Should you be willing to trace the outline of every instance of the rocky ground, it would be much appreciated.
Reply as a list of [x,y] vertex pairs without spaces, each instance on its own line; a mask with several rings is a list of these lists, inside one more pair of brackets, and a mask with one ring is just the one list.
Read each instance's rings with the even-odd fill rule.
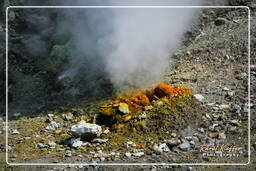
[[[255,170],[255,155],[252,155],[250,164],[246,166],[208,166],[204,167],[196,166],[135,166],[95,166],[96,163],[248,163],[248,110],[251,109],[251,153],[255,153],[256,128],[255,123],[255,82],[256,71],[253,66],[255,61],[256,20],[251,20],[251,81],[251,105],[248,106],[248,48],[247,36],[248,22],[246,9],[211,9],[207,9],[200,16],[198,24],[191,29],[184,40],[184,45],[174,56],[176,61],[172,62],[162,79],[164,83],[175,86],[188,87],[194,95],[185,101],[178,101],[175,105],[177,110],[173,112],[172,103],[163,99],[156,100],[152,105],[151,109],[145,110],[136,118],[131,118],[127,122],[110,125],[104,124],[99,119],[99,106],[104,103],[109,102],[110,99],[83,102],[72,107],[61,107],[57,109],[41,113],[34,117],[22,116],[16,116],[8,122],[9,129],[5,130],[5,118],[0,119],[2,127],[0,137],[4,139],[5,131],[9,133],[8,159],[10,163],[28,162],[35,163],[79,163],[90,162],[92,166],[28,166],[18,167],[6,166],[3,161],[0,169],[19,170],[96,170],[130,170],[134,169],[149,170],[231,170]],[[75,125],[82,120],[96,124],[90,127],[96,127],[100,125],[102,130],[100,136],[89,141],[82,141],[70,132],[71,126]],[[232,152],[213,153],[203,147],[216,146],[222,144],[227,147],[238,147],[239,149]],[[5,143],[1,141],[1,150],[0,157],[5,159]],[[253,9],[251,13],[253,19],[256,13]],[[230,154],[234,156],[224,156]]]

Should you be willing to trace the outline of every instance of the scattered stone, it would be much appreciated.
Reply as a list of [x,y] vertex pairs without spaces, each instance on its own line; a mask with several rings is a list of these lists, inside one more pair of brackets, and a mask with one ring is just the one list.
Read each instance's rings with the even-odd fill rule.
[[190,141],[192,140],[192,136],[187,136],[186,135],[185,140]]
[[134,153],[132,154],[136,157],[140,157],[144,155],[144,152],[136,152],[138,153]]
[[200,94],[195,94],[194,96],[198,101],[202,102],[204,99],[204,97]]
[[220,109],[229,109],[230,107],[230,105],[223,104],[218,106]]
[[127,142],[123,145],[127,148],[131,147],[135,147],[137,145],[131,141],[129,141]]
[[60,127],[60,123],[59,123],[55,121],[52,121],[47,125],[46,130],[51,130],[52,131],[57,130],[55,129]]
[[226,137],[225,133],[219,133],[219,137],[217,138],[222,139],[224,139],[222,140],[226,139]]
[[226,87],[223,87],[224,92],[225,91],[229,91],[230,89]]
[[166,145],[171,149],[176,146],[180,144],[182,142],[178,139],[177,139],[171,138],[173,139],[167,140]]
[[120,112],[125,113],[123,114],[130,113],[128,104],[124,103],[120,103],[119,106],[119,108],[118,108]]
[[229,127],[228,126],[228,130],[231,132],[232,132],[236,131],[237,127],[233,126]]
[[39,148],[44,148],[48,146],[41,143],[38,143],[37,146]]
[[221,17],[218,17],[214,22],[214,23],[216,26],[225,25],[226,24],[230,22],[226,19]]
[[194,170],[193,167],[188,167],[187,171],[193,171]]
[[18,131],[18,129],[17,131],[16,129],[12,131],[12,134],[15,135],[20,134]]
[[232,125],[237,126],[241,126],[241,125],[238,120],[231,120],[228,122]]
[[247,73],[243,72],[244,73],[239,73],[236,77],[236,79],[241,80],[243,80],[247,79]]
[[40,135],[36,135],[35,138],[41,138],[41,136]]
[[99,144],[104,143],[108,141],[108,139],[104,139],[96,138],[91,141],[94,143],[101,143]]
[[111,131],[107,129],[108,130],[104,130],[104,132],[102,133],[107,134]]
[[175,138],[177,135],[176,133],[171,133],[171,137]]
[[207,135],[211,138],[218,138],[219,137],[219,133],[217,132],[213,132],[215,133],[210,133]]
[[235,104],[232,109],[231,112],[234,113],[240,113],[241,109],[241,107],[239,105]]
[[32,138],[30,137],[24,137],[24,140],[30,140]]
[[185,142],[181,144],[180,143],[179,148],[184,151],[188,151],[190,148],[191,147],[189,143],[187,142]]
[[62,131],[61,129],[57,129],[56,131],[55,129],[55,134],[59,134],[63,132]]
[[197,131],[201,133],[204,133],[204,128],[198,128]]
[[48,114],[48,117],[53,117],[55,115],[53,114]]
[[129,152],[125,153],[125,157],[129,158],[130,160],[131,156],[131,154],[132,153]]
[[72,153],[69,149],[67,152],[66,150],[65,157],[71,157],[72,155]]
[[227,93],[228,98],[229,97],[233,97],[235,93],[234,91],[231,91]]
[[188,143],[192,146],[190,147],[194,148],[196,144],[193,140]]
[[83,120],[81,121],[76,125],[73,125],[70,130],[70,132],[73,136],[77,137],[81,137],[83,139],[92,139],[98,136],[102,133],[102,129],[101,126],[100,126],[96,124],[87,123]]
[[54,143],[56,142],[50,141],[48,143],[49,146],[56,146],[58,144]]
[[78,139],[74,139],[76,140],[71,144],[71,147],[75,148],[79,148],[80,147],[84,144],[82,143],[84,142],[80,141],[79,137]]
[[143,114],[139,116],[139,120],[140,118],[142,120],[147,118],[147,116],[145,112]]
[[169,152],[170,150],[166,143],[161,144],[159,145],[160,146],[156,145],[153,146],[153,150],[158,154],[159,154],[163,152]]
[[69,112],[70,113],[64,114],[62,114],[63,119],[67,121],[69,121],[73,119],[73,114]]

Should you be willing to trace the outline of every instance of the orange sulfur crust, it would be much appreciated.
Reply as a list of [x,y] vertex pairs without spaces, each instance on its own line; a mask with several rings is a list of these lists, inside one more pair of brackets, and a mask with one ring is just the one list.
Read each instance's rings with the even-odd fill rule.
[[[187,88],[175,87],[162,83],[159,83],[154,89],[146,90],[146,92],[141,92],[131,96],[132,97],[119,97],[115,100],[111,101],[111,103],[101,105],[101,110],[100,112],[105,115],[111,115],[111,112],[113,112],[112,115],[118,114],[118,109],[117,109],[120,103],[125,103],[128,105],[129,111],[133,114],[135,114],[141,111],[144,107],[153,103],[153,100],[161,99],[165,99],[170,101],[175,97],[183,97],[190,96],[192,95],[191,91]],[[122,121],[126,122],[130,120],[132,116],[128,116]]]

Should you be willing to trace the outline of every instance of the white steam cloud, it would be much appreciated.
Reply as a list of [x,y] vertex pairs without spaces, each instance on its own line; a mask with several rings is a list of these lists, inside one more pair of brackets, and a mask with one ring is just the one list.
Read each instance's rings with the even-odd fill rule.
[[67,76],[70,71],[74,76],[74,71],[85,59],[99,69],[99,70],[108,74],[115,88],[121,89],[146,86],[159,81],[161,75],[169,64],[170,57],[180,43],[181,38],[185,31],[189,29],[192,22],[198,9],[186,8],[116,8],[106,9],[71,9],[69,12],[69,25],[66,21],[59,23],[61,28],[66,28],[72,26],[73,39],[75,47],[72,51],[73,58],[71,67],[63,73]]

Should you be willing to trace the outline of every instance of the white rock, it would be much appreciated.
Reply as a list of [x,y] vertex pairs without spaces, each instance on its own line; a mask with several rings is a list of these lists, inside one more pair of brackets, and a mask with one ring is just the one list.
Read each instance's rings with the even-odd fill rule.
[[48,117],[53,117],[55,115],[53,114],[48,114]]
[[83,142],[78,139],[77,140],[73,142],[71,146],[75,148],[78,148],[83,145]]
[[175,138],[177,135],[176,133],[171,133],[171,136]]
[[48,146],[41,143],[38,143],[37,146],[39,148],[44,148]]
[[202,102],[204,99],[204,97],[200,94],[195,94],[194,96],[198,101]]
[[56,130],[56,128],[60,127],[60,123],[53,121],[52,121],[47,125],[46,130],[51,130],[52,131]]
[[11,133],[15,135],[16,134],[21,134],[17,131],[19,130],[14,129],[16,130],[11,131],[13,132]]
[[223,87],[224,92],[225,91],[229,91],[230,89],[226,87]]
[[125,152],[125,157],[130,158],[131,158],[131,154],[132,153],[128,152],[126,154]]
[[55,142],[51,141],[49,141],[48,144],[49,146],[53,146],[57,145]]
[[133,147],[137,145],[131,141],[126,142],[124,145],[127,149],[128,148],[131,146]]
[[157,152],[158,153],[165,152],[169,152],[170,150],[166,143],[161,144],[159,146],[155,145],[154,144],[153,150]]
[[107,129],[108,130],[104,130],[104,132],[102,133],[107,134],[111,131]]
[[94,143],[104,143],[108,141],[108,139],[104,139],[96,138],[91,141]]
[[226,109],[230,108],[230,105],[223,104],[218,106],[220,109]]
[[70,132],[73,136],[78,137],[85,138],[83,139],[88,139],[88,138],[90,139],[95,137],[100,136],[101,132],[102,134],[102,130],[101,126],[100,126],[96,124],[87,123],[83,120],[81,121],[77,124],[72,126],[70,130]]
[[138,153],[134,153],[132,154],[136,157],[140,157],[144,155],[144,152],[136,152]]

